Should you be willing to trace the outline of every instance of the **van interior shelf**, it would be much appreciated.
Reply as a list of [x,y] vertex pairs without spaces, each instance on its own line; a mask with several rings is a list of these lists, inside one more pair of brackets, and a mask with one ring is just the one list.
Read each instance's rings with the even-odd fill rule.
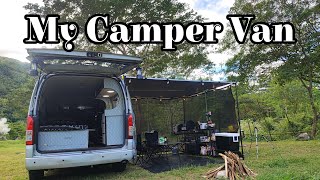
[[88,126],[86,125],[51,125],[49,126],[40,126],[40,131],[44,132],[49,131],[68,131],[79,130],[83,130],[88,129]]

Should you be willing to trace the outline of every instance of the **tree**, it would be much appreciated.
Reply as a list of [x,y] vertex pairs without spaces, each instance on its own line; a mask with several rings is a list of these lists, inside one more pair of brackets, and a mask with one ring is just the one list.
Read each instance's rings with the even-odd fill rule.
[[33,88],[35,83],[35,79],[31,78],[27,79],[26,80],[26,81],[17,88],[10,91],[8,95],[3,98],[6,101],[3,105],[4,113],[8,119],[12,122],[23,121],[25,121],[28,113],[28,107],[30,100]]
[[[259,69],[261,77],[275,75],[281,84],[298,78],[308,93],[308,97],[313,113],[313,118],[311,136],[315,137],[317,132],[318,116],[319,109],[315,103],[314,90],[314,85],[320,82],[320,49],[319,45],[320,41],[320,3],[316,0],[299,0],[295,1],[287,0],[280,1],[264,0],[237,0],[230,10],[230,14],[252,14],[256,15],[256,19],[251,23],[258,22],[290,22],[294,25],[296,33],[295,33],[297,41],[295,44],[254,44],[249,41],[249,36],[246,37],[246,43],[242,45],[236,44],[230,27],[225,36],[221,50],[226,52],[231,50],[237,53],[227,63],[227,72],[235,72],[239,75],[237,80],[244,81],[250,81],[256,74]],[[278,63],[279,68],[273,64]],[[268,77],[263,80],[268,82]],[[270,73],[263,73],[264,70]]]
[[32,90],[34,85],[35,79],[29,76],[27,72],[29,68],[29,64],[21,62],[17,60],[8,58],[0,57],[0,113],[0,117],[6,117],[10,122],[23,121],[26,119],[28,107]]
[[[311,131],[312,119],[312,110],[308,98],[308,94],[307,92],[299,80],[295,80],[281,84],[276,81],[277,80],[272,79],[267,88],[260,89],[249,92],[242,93],[239,97],[240,116],[243,121],[249,123],[256,119],[257,125],[262,131],[262,133],[269,133],[269,137],[273,133],[279,137],[276,138],[284,139],[290,137],[293,135],[295,136],[302,132],[307,132]],[[244,129],[249,130],[247,125],[243,122]],[[320,99],[316,98],[316,103],[319,104]],[[319,93],[315,93],[316,97],[318,97]],[[241,85],[240,88],[244,88]]]
[[144,70],[145,75],[160,75],[168,77],[174,77],[178,75],[188,76],[194,69],[205,66],[210,66],[211,64],[207,57],[208,52],[206,49],[206,45],[202,44],[196,45],[187,43],[183,43],[177,46],[177,51],[171,52],[160,51],[160,45],[152,44],[113,44],[107,43],[99,45],[95,45],[89,42],[84,34],[84,27],[88,18],[94,14],[100,13],[105,14],[107,13],[111,15],[110,20],[110,24],[113,22],[122,22],[126,23],[135,22],[180,22],[184,24],[195,21],[199,22],[204,21],[202,17],[192,10],[190,10],[186,4],[173,0],[81,0],[68,0],[64,1],[60,0],[43,0],[44,5],[29,3],[24,7],[31,13],[36,13],[44,16],[48,14],[59,14],[62,21],[72,21],[77,22],[81,30],[76,43],[76,48],[86,50],[104,51],[114,53],[119,53],[129,55],[139,56],[143,58],[143,62],[142,66]]
[[13,59],[4,57],[0,57],[0,98],[4,96],[5,96],[12,91],[12,90],[17,88],[22,84],[29,78],[27,73],[28,67],[29,69],[29,64],[20,62],[20,61]]
[[8,138],[14,140],[19,139],[23,139],[25,136],[26,123],[23,121],[19,121],[17,122],[9,123],[10,131],[8,134]]

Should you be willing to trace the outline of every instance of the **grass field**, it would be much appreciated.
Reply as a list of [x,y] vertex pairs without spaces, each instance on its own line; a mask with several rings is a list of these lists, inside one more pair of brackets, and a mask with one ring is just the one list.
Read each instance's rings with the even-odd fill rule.
[[[244,143],[246,156],[245,162],[252,170],[258,174],[257,179],[313,179],[320,179],[320,140],[306,141],[292,141],[279,141],[270,143],[264,142],[259,143],[259,158],[256,160],[255,146],[253,143],[250,149],[250,142]],[[219,164],[210,164],[210,165],[198,167],[193,166],[174,170],[162,173],[154,174],[136,166],[130,165],[124,173],[113,173],[108,167],[88,168],[78,168],[50,171],[46,173],[47,179],[54,179],[62,177],[68,179],[167,179],[203,179],[202,176],[210,169],[219,166]],[[24,167],[24,141],[0,141],[0,179],[27,179],[27,172]]]

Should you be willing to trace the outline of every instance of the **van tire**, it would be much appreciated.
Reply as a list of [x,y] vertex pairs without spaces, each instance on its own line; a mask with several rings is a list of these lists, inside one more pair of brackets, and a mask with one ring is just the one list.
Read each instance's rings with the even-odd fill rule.
[[29,179],[32,180],[38,180],[43,179],[44,175],[44,171],[42,170],[31,170],[33,171],[29,171]]
[[127,163],[125,162],[120,162],[118,163],[113,163],[112,166],[112,170],[115,172],[121,172],[125,171]]

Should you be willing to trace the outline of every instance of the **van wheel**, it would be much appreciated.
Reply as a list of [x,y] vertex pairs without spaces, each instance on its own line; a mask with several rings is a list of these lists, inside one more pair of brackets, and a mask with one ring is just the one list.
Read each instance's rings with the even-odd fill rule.
[[113,171],[118,172],[123,172],[126,168],[127,163],[125,162],[118,162],[120,163],[116,163],[112,164],[112,167]]
[[43,179],[44,175],[44,171],[42,170],[31,170],[33,171],[29,171],[29,179],[32,180],[38,180]]

